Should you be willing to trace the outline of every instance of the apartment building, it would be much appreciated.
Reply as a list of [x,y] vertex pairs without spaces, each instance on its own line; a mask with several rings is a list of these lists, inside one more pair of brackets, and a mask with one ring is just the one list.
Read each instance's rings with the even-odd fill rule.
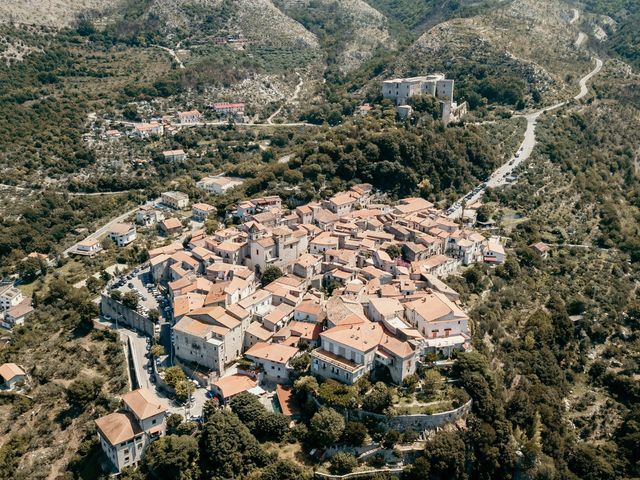
[[161,198],[161,203],[173,209],[177,210],[181,210],[186,209],[189,205],[189,196],[182,192],[173,191],[170,191],[162,193]]

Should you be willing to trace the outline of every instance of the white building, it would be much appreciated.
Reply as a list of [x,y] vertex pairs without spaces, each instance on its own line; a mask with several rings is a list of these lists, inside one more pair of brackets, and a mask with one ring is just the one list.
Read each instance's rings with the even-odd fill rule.
[[207,191],[209,193],[218,195],[226,193],[229,190],[243,183],[239,180],[232,179],[227,177],[205,177],[196,183],[197,188]]
[[202,308],[191,311],[174,325],[173,330],[175,354],[177,358],[200,365],[223,374],[226,366],[238,358],[242,352],[245,333],[251,322],[251,313],[235,305],[228,309],[219,306]]
[[192,215],[194,220],[198,221],[202,221],[206,220],[210,216],[215,216],[216,212],[217,211],[215,207],[206,203],[196,203],[192,205]]
[[140,138],[147,138],[154,135],[162,136],[164,132],[164,128],[162,124],[156,122],[147,123],[137,124],[134,128],[133,133]]
[[245,352],[245,357],[261,367],[264,373],[265,378],[272,380],[278,383],[287,382],[289,379],[289,374],[292,370],[289,361],[300,353],[298,348],[281,344],[258,342]]
[[444,74],[437,73],[432,75],[412,77],[408,78],[399,78],[383,81],[383,98],[396,101],[396,105],[405,105],[410,97],[421,94],[427,94],[444,101],[453,102],[454,80],[446,80]]
[[117,472],[121,472],[123,468],[138,465],[146,449],[150,443],[165,434],[165,417],[167,409],[150,389],[139,389],[123,395],[122,399],[123,405],[123,410],[105,416],[96,420],[96,425],[101,446],[105,454]]
[[111,238],[117,246],[122,247],[127,245],[134,241],[137,237],[137,233],[135,225],[133,224],[115,223],[111,228],[109,234],[109,238]]
[[165,161],[170,162],[182,161],[186,160],[186,153],[181,149],[176,149],[178,150],[173,150],[163,151],[162,153]]
[[469,333],[468,316],[454,303],[444,294],[439,292],[432,292],[418,299],[405,304],[405,314],[406,318],[411,324],[428,342],[430,339],[445,338],[463,335],[468,337]]
[[101,251],[102,247],[99,240],[95,238],[91,237],[77,243],[74,249],[69,253],[86,256],[93,256]]
[[458,121],[467,112],[467,106],[466,102],[460,105],[453,101],[454,84],[454,80],[445,78],[443,74],[438,73],[433,75],[404,78],[399,78],[383,81],[382,88],[383,98],[392,100],[396,103],[398,113],[402,119],[412,114],[411,108],[407,105],[408,99],[416,95],[423,94],[431,95],[440,102],[440,113],[443,121],[446,125],[452,121]]
[[180,112],[177,114],[179,124],[184,125],[190,125],[200,123],[202,120],[202,114],[197,110],[190,111]]
[[183,192],[173,191],[170,191],[162,193],[161,198],[161,203],[167,206],[176,210],[183,210],[189,206],[189,196]]
[[352,384],[372,370],[377,364],[387,366],[394,382],[401,383],[403,379],[415,372],[418,351],[415,346],[406,341],[402,341],[386,332],[379,322],[365,322],[356,324],[339,325],[320,333],[321,341],[321,346],[311,352],[312,361],[311,370],[312,374],[327,378],[331,378],[348,384]]
[[0,365],[0,388],[12,390],[21,382],[24,382],[26,379],[26,373],[19,366],[14,363],[7,363]]
[[0,287],[0,309],[4,310],[9,309],[18,305],[24,300],[24,296],[22,292],[17,288],[11,285],[8,285]]
[[135,220],[136,223],[143,226],[150,226],[159,222],[165,219],[164,213],[160,211],[155,209],[151,206],[147,205],[142,205],[136,213]]

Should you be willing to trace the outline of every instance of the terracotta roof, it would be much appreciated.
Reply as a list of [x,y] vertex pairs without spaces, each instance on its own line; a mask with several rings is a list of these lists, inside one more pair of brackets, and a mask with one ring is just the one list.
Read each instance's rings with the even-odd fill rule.
[[266,328],[259,322],[255,321],[250,324],[246,331],[246,333],[254,336],[262,341],[268,341],[272,337],[274,333]]
[[135,418],[130,412],[116,412],[97,419],[95,422],[98,429],[111,445],[115,446],[121,443],[132,439],[143,432]]
[[17,305],[11,308],[6,311],[6,315],[7,315],[13,318],[17,318],[22,317],[34,311],[34,309],[31,304],[31,299],[27,298]]
[[15,377],[21,375],[27,375],[17,364],[13,363],[5,363],[0,366],[0,375],[5,381],[9,381]]
[[182,228],[182,224],[179,219],[175,218],[176,217],[172,217],[166,219],[161,222],[164,228],[168,230],[179,228]]
[[283,414],[288,417],[299,416],[301,413],[301,411],[294,399],[290,388],[277,384],[276,387],[276,395],[281,409]]
[[127,393],[122,396],[122,400],[133,413],[141,420],[143,420],[165,412],[167,409],[150,389],[141,388]]
[[110,229],[110,233],[118,235],[121,235],[126,234],[133,230],[134,230],[134,226],[131,224],[117,223],[113,225],[112,225]]
[[196,209],[208,212],[211,211],[215,211],[216,209],[215,207],[209,204],[205,203],[196,203],[192,205],[192,209]]
[[91,237],[92,238],[87,238],[79,242],[78,241],[78,246],[81,246],[90,247],[100,243],[98,239]]
[[321,337],[341,344],[352,348],[360,352],[366,352],[378,346],[382,338],[384,332],[382,326],[378,323],[370,322],[366,322],[362,324],[340,325],[329,329],[321,333]]
[[248,390],[257,386],[257,381],[249,376],[236,374],[222,378],[217,381],[212,383],[212,385],[217,387],[220,391],[225,399],[227,399],[235,395]]
[[468,319],[467,315],[456,305],[443,294],[439,292],[431,292],[421,298],[405,304],[406,310],[412,310],[427,322],[437,321],[445,317],[451,317],[459,319]]
[[297,348],[279,344],[270,344],[262,342],[259,342],[244,353],[248,357],[252,357],[277,363],[281,363],[285,364],[299,352]]

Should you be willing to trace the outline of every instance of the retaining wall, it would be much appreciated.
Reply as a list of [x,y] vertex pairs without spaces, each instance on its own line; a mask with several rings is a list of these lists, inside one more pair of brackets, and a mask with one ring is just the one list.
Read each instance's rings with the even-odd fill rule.
[[111,316],[115,320],[117,317],[118,322],[126,325],[151,337],[154,337],[154,323],[145,316],[125,306],[121,303],[113,299],[109,295],[101,294],[101,311],[103,315]]

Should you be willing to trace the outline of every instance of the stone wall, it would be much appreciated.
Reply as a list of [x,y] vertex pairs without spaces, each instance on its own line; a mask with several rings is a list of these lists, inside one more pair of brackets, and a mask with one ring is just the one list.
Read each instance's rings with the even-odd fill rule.
[[471,400],[456,409],[445,412],[430,414],[400,415],[391,417],[385,415],[359,410],[349,412],[349,417],[362,419],[366,417],[377,419],[380,422],[386,424],[387,428],[403,432],[407,430],[413,430],[416,432],[420,432],[442,426],[448,423],[451,423],[465,416],[470,410],[472,401]]
[[[394,416],[388,416],[362,410],[346,410],[335,408],[339,411],[349,420],[361,420],[365,418],[375,418],[379,423],[384,424],[387,428],[401,432],[412,430],[419,433],[429,429],[433,429],[458,420],[466,415],[471,409],[472,399],[466,403],[455,409],[445,412],[430,414],[400,415]],[[316,397],[312,397],[315,402],[318,406],[323,406]]]
[[118,321],[148,336],[153,337],[154,333],[154,323],[145,316],[135,311],[128,308],[121,303],[113,299],[109,295],[102,294],[101,299],[101,309],[102,315],[107,315]]

